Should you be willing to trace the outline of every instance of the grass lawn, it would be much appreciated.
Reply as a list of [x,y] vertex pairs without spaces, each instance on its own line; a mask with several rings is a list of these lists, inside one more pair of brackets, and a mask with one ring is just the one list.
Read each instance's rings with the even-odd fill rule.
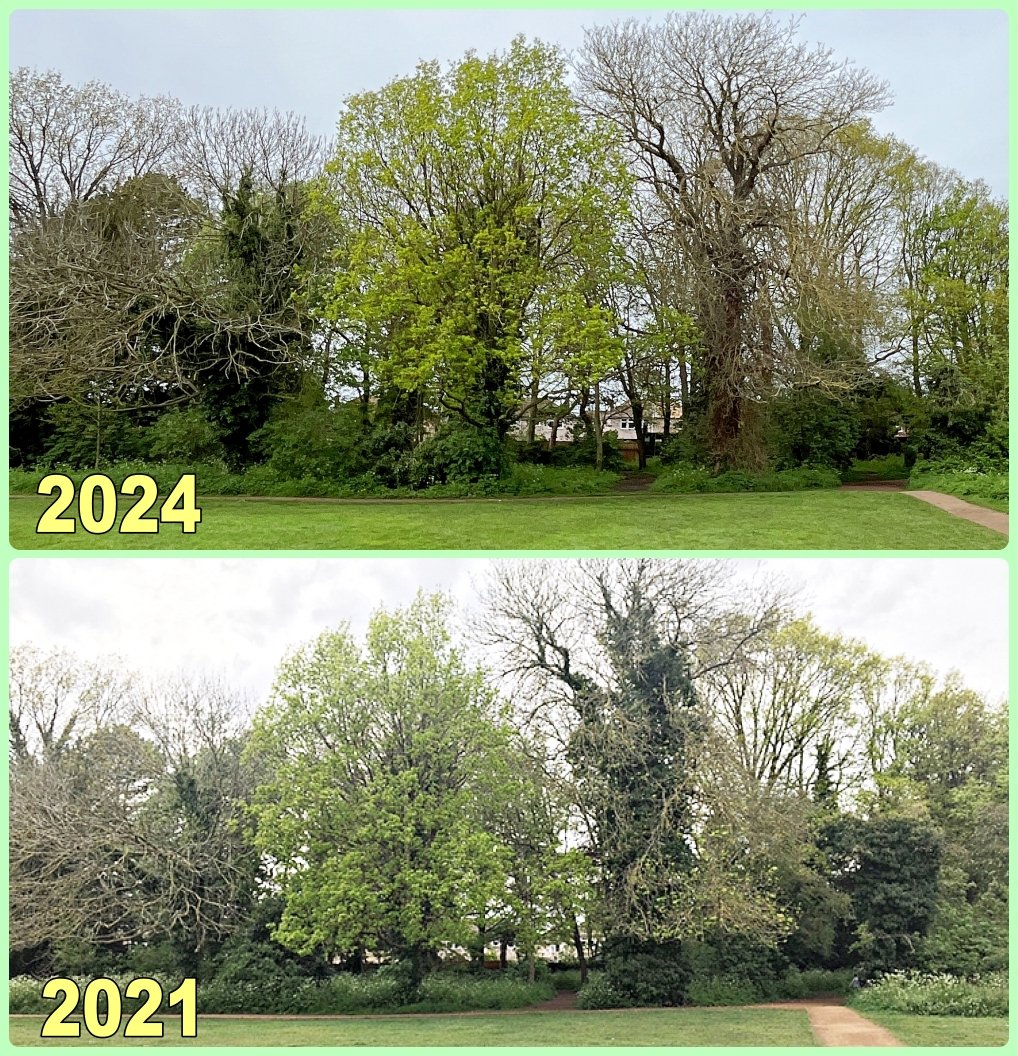
[[35,535],[35,525],[51,500],[41,496],[14,496],[10,502],[11,544],[18,549],[382,550],[647,550],[996,549],[1006,545],[1006,537],[898,493],[830,491],[757,494],[648,495],[571,498],[516,498],[456,500],[294,500],[211,497],[198,500],[204,515],[195,535],[183,535],[178,525],[165,525],[156,535],[86,534]]
[[285,1019],[199,1018],[197,1039],[180,1039],[178,1019],[167,1020],[163,1039],[46,1039],[39,1038],[43,1017],[11,1017],[9,1038],[14,1045],[60,1045],[93,1044],[243,1046],[555,1046],[815,1046],[805,1012],[764,1010],[703,1010],[679,1009],[613,1012],[557,1012],[486,1015],[408,1017],[404,1016],[336,1019]]
[[999,1017],[923,1016],[891,1012],[867,1012],[861,1013],[867,1018],[887,1029],[905,1045],[930,1047],[951,1046],[1004,1046],[1008,1037],[1008,1019]]

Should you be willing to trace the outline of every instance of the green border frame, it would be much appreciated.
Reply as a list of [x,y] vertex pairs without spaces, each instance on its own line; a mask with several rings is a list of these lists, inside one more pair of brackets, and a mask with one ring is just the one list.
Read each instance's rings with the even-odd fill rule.
[[[0,520],[0,626],[3,636],[5,673],[9,640],[9,577],[12,560],[65,559],[81,560],[123,558],[163,560],[221,558],[266,559],[285,557],[361,559],[431,559],[481,557],[512,558],[606,556],[604,551],[346,551],[126,551],[14,550],[9,541],[8,465],[5,457],[0,465],[0,493],[4,498]],[[901,0],[891,3],[822,0],[798,4],[745,0],[741,3],[705,2],[671,4],[657,0],[560,0],[548,4],[537,0],[518,0],[514,3],[487,3],[476,0],[447,0],[443,4],[416,0],[397,2],[332,3],[307,0],[291,10],[303,11],[348,9],[443,10],[495,8],[505,10],[555,9],[592,12],[629,9],[642,12],[686,8],[793,11],[824,10],[960,10],[991,10],[1009,14],[1005,3],[974,3],[963,0]],[[1015,544],[1011,541],[1000,551],[772,550],[612,551],[612,557],[652,556],[667,557],[861,559],[892,557],[921,561],[927,558],[992,561],[1004,564],[1000,574],[1009,576],[1009,614],[1014,612],[1018,590],[1013,572]],[[77,2],[40,3],[29,0],[21,4],[5,2],[2,38],[6,63],[9,43],[9,17],[14,10],[80,11],[85,10],[288,10],[283,4],[254,0],[231,0],[207,5],[194,0]],[[4,846],[4,888],[7,880],[8,790],[6,775],[0,788],[0,839]],[[1009,63],[1009,133],[1018,125],[1018,83],[1012,57]],[[1010,337],[1010,440],[1014,442],[1014,384],[1018,375],[1015,353],[1017,343],[1013,331]],[[1018,190],[1015,146],[1012,138],[1009,155],[1009,201],[1014,199]],[[687,1052],[730,1054],[772,1050],[737,1047],[733,1048],[687,1048]],[[8,308],[8,262],[5,254],[0,305],[6,319]],[[1009,56],[1013,57],[1018,36],[1018,17],[1008,20]],[[561,1050],[542,1048],[494,1048],[486,1050],[508,1054],[553,1052]],[[8,392],[7,355],[0,376],[0,405],[6,406]],[[1011,950],[1014,954],[1018,911],[1012,898],[1010,912]],[[135,1046],[91,1046],[93,1052],[139,1052]],[[0,1003],[5,1022],[9,1011],[6,966]],[[0,913],[0,937],[6,945],[9,929],[7,906]],[[1018,727],[1012,721],[1010,732],[1011,753],[1018,747]],[[632,1054],[650,1052],[654,1049],[618,1047],[614,1051]],[[1012,226],[1009,252],[1014,260],[1018,236]],[[1012,695],[1018,681],[1014,663],[1008,673]],[[438,1054],[462,1053],[462,1047],[428,1049]],[[5,1025],[1,1047],[17,1052],[10,1044]],[[196,1046],[191,1051],[211,1054],[222,1049]],[[396,1051],[390,1047],[358,1050],[382,1054]],[[1018,843],[1012,826],[1009,844],[1013,856]],[[310,1048],[300,1050],[325,1054],[334,1049]],[[1002,1050],[968,1048],[969,1052],[995,1053]],[[1017,298],[1012,285],[1010,304],[1012,316]],[[0,170],[0,180],[7,184],[7,165]],[[1011,792],[1018,790],[1018,778],[1010,777]],[[7,79],[2,88],[6,112]],[[578,1047],[569,1051],[580,1053],[595,1051]],[[1014,474],[1009,487],[1014,494]],[[6,156],[6,138],[1,148]],[[867,1050],[842,1049],[853,1053]]]

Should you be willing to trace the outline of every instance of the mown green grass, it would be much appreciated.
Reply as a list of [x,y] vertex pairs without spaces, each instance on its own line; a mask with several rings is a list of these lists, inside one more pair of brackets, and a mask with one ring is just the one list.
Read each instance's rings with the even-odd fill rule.
[[943,1046],[1003,1046],[1008,1040],[1008,1019],[1001,1017],[922,1016],[902,1013],[865,1011],[865,1017],[889,1030],[899,1041],[908,1046],[938,1047]]
[[178,1020],[167,1020],[163,1039],[124,1039],[119,1035],[109,1039],[40,1039],[41,1017],[11,1017],[10,1038],[13,1045],[76,1045],[99,1044],[233,1046],[736,1046],[815,1046],[805,1012],[766,1010],[707,1010],[679,1009],[612,1012],[557,1012],[486,1015],[312,1019],[199,1017],[197,1038],[181,1039]]
[[686,495],[627,495],[593,498],[514,498],[434,501],[422,500],[336,501],[198,497],[204,516],[196,534],[183,535],[178,524],[164,526],[157,535],[87,534],[35,535],[35,525],[51,499],[37,496],[14,496],[10,503],[11,543],[17,549],[396,550],[647,550],[996,549],[1006,545],[1006,537],[898,493],[818,491],[810,492]]

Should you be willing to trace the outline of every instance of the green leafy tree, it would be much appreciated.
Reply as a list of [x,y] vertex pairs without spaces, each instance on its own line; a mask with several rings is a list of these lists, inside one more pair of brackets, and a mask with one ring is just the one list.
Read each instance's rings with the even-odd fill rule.
[[369,949],[406,961],[417,981],[447,943],[468,944],[471,938],[470,913],[505,893],[509,852],[485,826],[485,805],[497,791],[507,763],[508,730],[494,694],[453,648],[445,624],[447,606],[440,598],[420,598],[404,612],[373,614],[362,646],[345,630],[325,634],[289,658],[280,669],[272,702],[256,717],[254,744],[272,774],[254,796],[258,846],[272,859],[285,908],[275,938],[297,952],[347,953]]
[[831,823],[824,832],[824,841],[832,867],[835,887],[851,898],[853,921],[840,953],[851,963],[861,964],[866,973],[891,971],[917,965],[920,946],[932,923],[938,892],[942,842],[929,822],[905,817],[880,817],[869,819],[844,817]]
[[[585,266],[602,255],[612,236],[614,215],[624,208],[628,179],[619,149],[603,125],[583,119],[566,83],[564,61],[555,48],[516,39],[506,54],[482,59],[472,54],[443,72],[437,63],[422,63],[414,76],[351,98],[340,118],[337,154],[329,166],[331,182],[326,208],[348,218],[355,233],[320,311],[342,331],[374,339],[380,384],[435,400],[441,409],[502,440],[520,412],[520,375],[543,314],[563,306]],[[592,310],[568,300],[577,327]],[[591,342],[584,340],[574,353],[585,359]],[[573,351],[568,333],[561,354]]]

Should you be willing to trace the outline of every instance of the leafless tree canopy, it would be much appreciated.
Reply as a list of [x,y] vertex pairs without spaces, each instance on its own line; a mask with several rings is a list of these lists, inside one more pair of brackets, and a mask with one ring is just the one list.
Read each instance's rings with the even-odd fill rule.
[[709,434],[718,463],[744,462],[751,456],[753,403],[774,382],[776,369],[790,350],[775,348],[773,290],[791,277],[786,243],[793,229],[803,239],[797,200],[782,193],[782,181],[789,167],[825,157],[836,149],[838,132],[887,103],[887,88],[868,74],[834,58],[829,49],[809,46],[796,39],[796,23],[754,14],[671,13],[659,25],[632,21],[589,29],[577,71],[587,105],[595,113],[615,123],[627,136],[639,174],[662,202],[681,245],[682,262],[696,281],[695,302],[705,339],[704,376]]
[[252,893],[258,858],[247,850],[241,802],[253,788],[251,767],[241,762],[246,712],[241,701],[214,683],[181,682],[152,689],[116,667],[87,664],[69,654],[25,647],[14,650],[11,659],[10,722],[10,910],[12,949],[26,949],[75,936],[107,943],[143,941],[170,933],[184,937],[197,950],[229,930]]
[[9,82],[9,203],[12,222],[17,226],[54,216],[72,203],[90,199],[102,191],[163,167],[176,149],[180,110],[178,101],[165,97],[131,99],[96,80],[80,86],[66,85],[56,71],[40,73],[22,67],[12,73]]
[[326,144],[322,138],[308,131],[304,118],[291,112],[249,108],[225,111],[207,107],[192,107],[181,113],[177,151],[177,169],[183,184],[214,207],[228,194],[236,190],[243,174],[250,173],[256,185],[279,192],[291,184],[311,180],[322,173],[326,157]]

